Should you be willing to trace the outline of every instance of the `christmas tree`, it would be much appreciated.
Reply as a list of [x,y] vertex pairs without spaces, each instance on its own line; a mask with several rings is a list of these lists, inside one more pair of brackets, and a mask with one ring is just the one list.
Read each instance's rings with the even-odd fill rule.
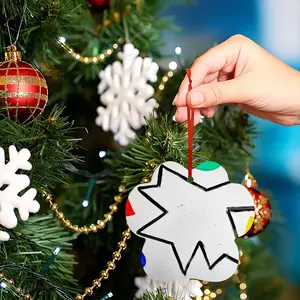
[[[240,253],[238,270],[230,279],[220,283],[201,282],[192,280],[181,283],[160,283],[144,279],[142,249],[144,240],[132,234],[126,223],[125,204],[129,194],[139,183],[149,183],[158,166],[167,161],[174,161],[188,167],[188,141],[187,126],[173,121],[174,108],[171,103],[185,72],[184,68],[170,64],[171,69],[161,69],[155,61],[160,61],[161,31],[171,27],[170,18],[163,19],[156,16],[164,8],[160,0],[75,0],[71,1],[27,0],[1,0],[1,45],[3,61],[0,66],[1,115],[0,124],[0,225],[1,254],[0,259],[0,299],[126,299],[177,299],[279,299],[282,283],[268,250],[267,241],[272,228],[264,230],[269,218],[269,203],[267,197],[256,190],[256,182],[247,170],[256,131],[253,123],[245,113],[232,106],[219,107],[213,119],[204,119],[195,127],[193,137],[193,167],[207,161],[217,161],[226,169],[232,182],[242,182],[246,172],[245,184],[256,201],[256,219],[246,238],[237,239]],[[276,211],[271,218],[276,224]]]

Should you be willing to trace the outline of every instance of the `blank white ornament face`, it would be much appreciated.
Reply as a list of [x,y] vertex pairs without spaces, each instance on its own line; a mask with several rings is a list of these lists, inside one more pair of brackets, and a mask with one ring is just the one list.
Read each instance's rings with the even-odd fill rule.
[[254,205],[252,197],[245,187],[240,184],[230,183],[225,169],[215,162],[207,162],[203,163],[193,170],[193,184],[187,181],[187,169],[175,162],[166,162],[159,166],[154,173],[150,183],[138,185],[132,190],[126,204],[126,216],[129,227],[137,235],[146,239],[143,250],[146,261],[144,269],[148,276],[155,280],[164,281],[180,280],[186,277],[215,282],[226,280],[234,274],[237,268],[239,259],[239,252],[235,242],[236,238],[244,235],[250,228],[254,219]]

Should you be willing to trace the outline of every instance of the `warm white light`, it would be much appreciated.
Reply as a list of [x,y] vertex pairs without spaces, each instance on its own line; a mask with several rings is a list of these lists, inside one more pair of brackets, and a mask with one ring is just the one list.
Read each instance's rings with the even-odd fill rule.
[[64,37],[59,37],[59,41],[63,44],[66,42],[66,38]]
[[176,47],[175,49],[175,53],[178,55],[179,55],[183,52],[182,51],[181,47]]
[[169,64],[170,71],[171,70],[176,70],[177,68],[177,63],[175,61],[171,61]]
[[87,207],[89,205],[89,201],[85,199],[84,201],[83,199],[82,205],[83,207]]
[[102,151],[102,149],[99,153],[99,157],[102,158],[106,156],[106,151]]

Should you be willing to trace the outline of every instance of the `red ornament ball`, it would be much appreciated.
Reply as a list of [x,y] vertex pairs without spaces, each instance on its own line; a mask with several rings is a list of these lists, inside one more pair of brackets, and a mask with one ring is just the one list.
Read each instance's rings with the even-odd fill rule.
[[104,9],[102,10],[110,8],[110,0],[88,0],[90,4],[97,8]]
[[18,52],[15,46],[12,46],[6,54],[5,58],[6,58],[5,62],[0,64],[0,90],[5,91],[0,94],[0,107],[6,109],[9,118],[25,123],[34,119],[44,110],[48,99],[48,89],[46,81],[41,72],[31,65],[31,64],[21,61],[21,57],[20,52]]
[[243,182],[243,185],[247,188],[251,195],[254,201],[255,210],[255,214],[254,221],[250,229],[246,234],[244,237],[251,237],[256,235],[264,230],[269,223],[271,219],[271,206],[268,197],[264,194],[256,189],[257,185],[255,180],[250,180],[249,178]]

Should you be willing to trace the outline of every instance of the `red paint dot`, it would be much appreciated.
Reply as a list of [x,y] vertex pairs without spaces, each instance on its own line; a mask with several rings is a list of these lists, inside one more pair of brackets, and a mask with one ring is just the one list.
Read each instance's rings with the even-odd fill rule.
[[135,215],[135,213],[133,209],[129,200],[129,198],[126,203],[126,217]]

